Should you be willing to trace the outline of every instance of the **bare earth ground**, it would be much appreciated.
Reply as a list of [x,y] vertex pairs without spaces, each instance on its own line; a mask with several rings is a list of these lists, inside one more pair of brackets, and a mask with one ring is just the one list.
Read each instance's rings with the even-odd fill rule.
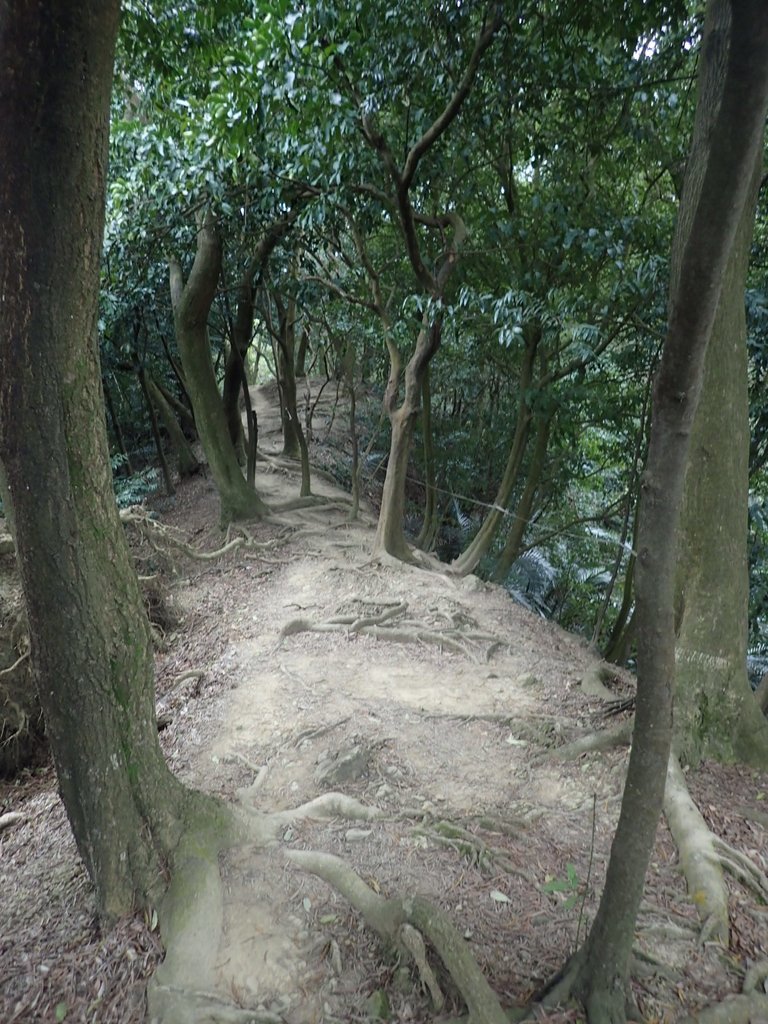
[[[308,849],[337,853],[382,895],[425,894],[448,912],[505,1004],[527,999],[564,961],[583,937],[596,908],[618,811],[627,756],[624,747],[560,762],[552,752],[568,739],[611,725],[600,702],[583,694],[578,681],[595,659],[581,641],[514,604],[501,588],[436,572],[371,565],[372,518],[349,525],[344,507],[334,504],[280,515],[297,530],[285,538],[276,524],[253,527],[254,541],[276,540],[273,548],[235,552],[211,563],[180,559],[171,594],[183,620],[166,635],[156,663],[163,746],[173,770],[190,784],[258,811],[288,810],[329,790],[341,791],[385,812],[377,821],[287,820],[274,845],[237,849],[223,858],[224,928],[220,945],[207,951],[213,968],[209,987],[260,1019],[293,1024],[364,1020],[374,1012],[368,997],[383,989],[395,1021],[428,1021],[436,1017],[416,978],[392,960],[338,893],[288,862],[285,850]],[[77,857],[49,766],[0,785],[0,811],[20,812],[23,822],[0,833],[0,1021],[144,1021],[145,983],[162,955],[153,919],[135,918],[103,933],[95,920],[91,890]],[[633,972],[638,1003],[647,1020],[676,1021],[740,986],[745,969],[768,956],[768,909],[730,880],[732,931],[729,950],[698,942],[698,918],[676,867],[675,846],[662,823],[640,918]],[[748,816],[768,801],[767,775],[707,764],[688,783],[710,827],[767,870],[768,829]],[[185,485],[158,515],[202,550],[221,546],[217,499],[209,480]],[[256,485],[273,506],[298,494],[297,473],[275,462],[261,472]],[[331,631],[280,632],[297,619],[316,625],[375,617],[386,613],[375,637],[336,623]],[[260,447],[276,452],[277,423],[260,394]],[[327,401],[315,411],[319,440],[332,415]],[[313,480],[314,492],[336,499],[342,494],[323,478]],[[539,1020],[576,1021],[575,1010],[539,1016]],[[385,629],[410,632],[412,642],[386,640]],[[616,678],[617,697],[632,692],[626,679]],[[448,1015],[462,1010],[449,988]]]

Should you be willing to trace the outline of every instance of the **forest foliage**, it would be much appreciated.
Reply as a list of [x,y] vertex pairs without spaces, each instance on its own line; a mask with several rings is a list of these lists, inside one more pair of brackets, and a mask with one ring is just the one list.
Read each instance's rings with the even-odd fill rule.
[[[507,11],[458,114],[422,156],[409,191],[419,255],[426,269],[437,267],[447,238],[443,214],[459,214],[468,234],[442,296],[431,295],[413,266],[388,166],[363,129],[370,122],[399,162],[435,122],[460,81],[486,8],[478,4],[410,5],[359,0],[352,5],[220,2],[205,5],[132,0],[124,5],[114,97],[101,320],[103,373],[120,491],[133,499],[152,483],[145,467],[157,463],[147,405],[137,384],[140,369],[185,404],[168,283],[168,259],[178,260],[187,273],[196,250],[196,214],[211,208],[224,246],[221,274],[209,321],[212,361],[221,382],[236,329],[237,291],[266,232],[285,217],[292,221],[253,276],[254,316],[246,363],[252,383],[277,373],[275,327],[290,304],[305,371],[339,382],[349,367],[381,396],[389,373],[384,334],[407,361],[424,313],[442,323],[442,346],[430,366],[430,446],[417,422],[406,489],[410,536],[418,536],[426,513],[436,520],[428,538],[445,560],[460,556],[499,501],[499,486],[513,446],[516,452],[498,529],[479,553],[475,571],[502,581],[519,600],[610,649],[626,624],[625,586],[631,594],[632,540],[649,424],[650,387],[663,339],[671,238],[693,118],[700,10],[685,3],[623,3],[621,14],[586,10],[581,3],[519,4]],[[748,298],[752,425],[750,525],[752,648],[762,652],[768,587],[761,556],[768,539],[764,506],[766,301],[762,276],[764,210],[759,206]],[[389,444],[375,417],[360,424],[361,443],[384,455]],[[349,458],[339,455],[338,478],[350,481]]]

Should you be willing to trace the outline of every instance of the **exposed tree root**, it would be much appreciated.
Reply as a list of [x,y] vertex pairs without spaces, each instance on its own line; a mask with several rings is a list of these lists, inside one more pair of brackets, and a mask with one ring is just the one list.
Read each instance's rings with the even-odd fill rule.
[[[339,632],[369,636],[379,639],[403,643],[425,643],[460,653],[475,661],[487,661],[502,642],[496,637],[473,628],[469,620],[455,613],[451,616],[442,616],[447,625],[432,626],[407,618],[408,603],[399,601],[372,601],[355,598],[344,602],[347,606],[356,604],[364,607],[352,612],[342,612],[324,622],[301,618],[292,619],[281,630],[279,642],[290,636],[303,632]],[[397,629],[394,625],[395,620],[399,620]]]
[[741,991],[745,994],[750,994],[757,991],[758,986],[762,986],[764,991],[768,982],[768,959],[755,964],[747,970]]
[[290,850],[285,855],[301,869],[321,877],[345,896],[384,943],[407,953],[415,960],[423,984],[430,991],[436,1011],[443,1006],[443,997],[436,980],[424,959],[422,942],[416,939],[419,932],[426,936],[436,949],[468,1007],[470,1020],[478,1024],[507,1024],[507,1018],[499,1002],[470,953],[466,943],[447,916],[441,909],[418,897],[386,899],[377,894],[341,859],[329,854],[307,851]]
[[[185,540],[177,529],[152,518],[146,510],[138,505],[120,511],[121,522],[134,528],[158,554],[172,562],[172,552],[179,552],[187,557],[197,561],[208,562],[216,561],[241,548],[250,551],[270,551],[285,543],[293,531],[293,527],[285,527],[279,535],[266,541],[257,542],[242,524],[230,525],[224,546],[212,551],[202,551],[194,547]],[[230,537],[234,530],[238,532],[238,536]]]
[[479,837],[468,830],[452,822],[441,820],[430,826],[421,826],[415,830],[415,834],[423,836],[437,844],[450,847],[467,859],[472,866],[476,867],[483,873],[488,875],[497,873],[499,869],[509,874],[522,878],[532,885],[536,884],[534,877],[528,872],[512,863],[504,850],[488,845]]
[[585,753],[596,751],[604,751],[617,746],[627,745],[632,741],[633,719],[628,719],[611,729],[604,730],[581,737],[552,751],[552,756],[562,760],[573,760]]
[[620,675],[617,666],[604,662],[597,662],[589,668],[581,679],[580,684],[582,690],[586,695],[596,697],[608,703],[615,702],[616,696],[605,684]]
[[680,865],[686,880],[690,897],[696,908],[702,926],[700,941],[715,941],[727,946],[729,933],[728,901],[721,865],[714,845],[714,837],[690,796],[676,756],[671,756],[669,761],[663,809],[671,832],[679,851]]
[[743,853],[735,849],[718,836],[714,836],[713,841],[714,849],[723,869],[727,871],[747,888],[751,889],[762,901],[768,903],[768,876],[757,867],[752,860]]
[[[159,908],[160,930],[166,952],[165,958],[148,985],[147,994],[149,1017],[164,1024],[202,1024],[206,1021],[224,1019],[218,1012],[231,1009],[219,1004],[220,1000],[211,994],[215,984],[215,958],[223,925],[223,889],[217,861],[218,847],[214,842],[207,846],[200,840],[187,837],[177,854],[175,868],[168,890]],[[216,1015],[211,1014],[212,1004],[216,1006]]]
[[[281,1024],[284,1018],[263,1009],[245,1009],[232,1005],[225,994],[216,991],[218,954],[224,922],[223,885],[218,864],[218,852],[231,842],[244,841],[264,845],[271,843],[286,824],[301,818],[341,817],[369,821],[384,815],[378,808],[367,806],[341,793],[329,792],[294,809],[263,815],[251,811],[234,815],[231,839],[191,830],[183,839],[174,857],[174,869],[169,887],[158,909],[160,929],[166,953],[165,958],[148,985],[147,994],[149,1017],[155,1024]],[[409,935],[404,941],[417,961],[421,955],[417,937]]]
[[698,1011],[695,1015],[684,1019],[683,1024],[757,1024],[768,1019],[768,996],[755,992],[744,994],[729,997],[717,1004]]
[[351,501],[337,497],[329,498],[319,495],[309,495],[290,499],[273,507],[272,511],[279,513],[309,508],[314,508],[322,506],[324,510],[332,508],[347,510],[351,505]]

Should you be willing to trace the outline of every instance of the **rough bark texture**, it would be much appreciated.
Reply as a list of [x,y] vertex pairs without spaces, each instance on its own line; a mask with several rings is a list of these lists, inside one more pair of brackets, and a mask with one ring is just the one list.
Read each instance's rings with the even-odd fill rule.
[[[747,198],[768,104],[768,27],[763,0],[747,0],[731,5],[725,0],[713,0],[708,9],[700,63],[700,84],[691,157],[686,177],[672,258],[676,264],[671,287],[668,331],[654,393],[650,448],[642,486],[636,578],[638,634],[638,688],[634,739],[620,816],[611,852],[604,893],[579,966],[575,989],[585,1004],[590,1022],[622,1022],[625,1018],[629,962],[638,907],[661,808],[672,737],[672,689],[675,661],[674,609],[676,538],[690,434],[703,378],[704,361],[731,249]],[[714,104],[705,84],[711,74],[717,87]]]
[[4,298],[0,329],[0,450],[14,511],[19,569],[27,607],[35,678],[63,798],[81,856],[95,884],[100,905],[107,914],[120,914],[156,896],[162,887],[166,862],[198,800],[170,775],[159,748],[155,716],[152,653],[147,619],[112,492],[96,330],[112,63],[119,12],[117,0],[53,1],[49,4],[20,0],[0,5],[3,62],[0,71],[0,123],[11,144],[0,152],[0,206],[4,218],[0,243],[0,294]]
[[414,560],[403,531],[403,524],[405,508],[405,487],[411,443],[416,420],[419,414],[423,379],[430,361],[439,348],[441,337],[441,324],[439,320],[430,325],[425,313],[413,355],[406,366],[404,396],[401,405],[396,408],[394,393],[388,411],[391,427],[390,451],[383,491],[377,530],[373,547],[374,553],[385,553],[400,560],[409,561]]
[[222,252],[221,241],[211,214],[206,212],[199,227],[196,256],[188,278],[184,284],[180,265],[173,260],[170,264],[171,291],[177,340],[181,355],[185,381],[192,405],[201,442],[219,493],[222,523],[263,517],[269,512],[267,507],[243,476],[230,437],[223,403],[218,388],[211,359],[207,322],[221,268]]
[[754,223],[755,204],[762,168],[762,152],[755,165],[749,196],[739,227],[725,278],[707,356],[701,402],[693,426],[681,521],[677,587],[677,638],[675,684],[675,746],[683,762],[694,765],[707,756],[722,761],[742,760],[760,766],[768,766],[768,723],[755,704],[747,676],[748,605],[747,520],[748,493],[749,415],[744,291]]

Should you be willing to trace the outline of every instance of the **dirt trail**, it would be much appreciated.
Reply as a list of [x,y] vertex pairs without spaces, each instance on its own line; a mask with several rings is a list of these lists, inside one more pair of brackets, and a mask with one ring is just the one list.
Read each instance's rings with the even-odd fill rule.
[[[212,565],[187,564],[173,591],[185,621],[158,657],[159,700],[171,720],[161,738],[171,765],[186,781],[264,814],[286,811],[333,789],[385,812],[378,821],[284,819],[273,843],[239,849],[223,857],[223,927],[218,948],[208,948],[204,991],[249,1012],[233,1019],[304,1023],[358,1020],[372,1014],[371,994],[385,990],[393,1021],[425,1021],[435,1018],[417,978],[391,960],[339,894],[287,862],[286,849],[310,849],[337,853],[382,895],[424,894],[447,910],[504,1002],[526,999],[571,953],[595,911],[618,809],[627,755],[623,748],[562,763],[551,752],[566,739],[605,726],[601,703],[582,694],[577,682],[594,660],[581,641],[515,605],[501,588],[436,572],[371,564],[372,519],[347,523],[343,492],[316,476],[312,489],[334,503],[280,514],[295,529],[284,542],[247,557],[237,552]],[[739,984],[714,950],[697,947],[697,919],[675,867],[675,849],[662,826],[639,926],[636,995],[647,1017],[672,1021]],[[298,470],[278,459],[279,422],[268,389],[254,393],[260,428],[259,490],[273,508],[298,494]],[[219,546],[217,497],[208,481],[189,485],[163,516],[203,548]],[[734,806],[738,786],[748,800],[766,781],[709,769],[699,787],[713,809]],[[741,951],[754,959],[767,956],[766,941],[742,891],[734,889],[734,919]],[[321,439],[334,414],[330,393],[316,410],[316,436]],[[280,539],[280,527],[270,524],[251,531],[258,542]],[[765,859],[765,831],[755,826],[748,839]],[[202,670],[203,681],[172,683],[189,668]],[[333,631],[291,631],[298,619]],[[389,630],[410,633],[412,643],[386,640]],[[550,1014],[548,1020],[574,1020],[571,1011]],[[382,616],[369,633],[358,624]],[[462,1009],[449,986],[450,1010]]]

